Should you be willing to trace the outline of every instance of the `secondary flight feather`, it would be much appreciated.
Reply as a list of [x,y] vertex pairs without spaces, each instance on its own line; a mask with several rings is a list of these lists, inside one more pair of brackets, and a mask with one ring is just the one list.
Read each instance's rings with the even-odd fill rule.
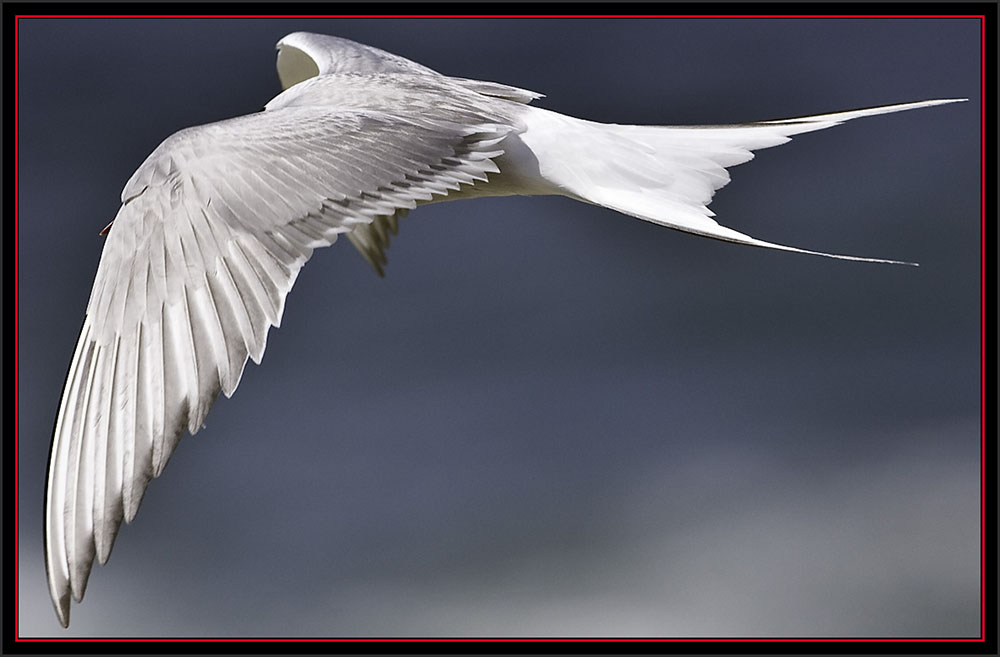
[[134,518],[149,481],[161,473],[184,431],[197,432],[220,391],[231,397],[249,359],[260,364],[269,328],[280,324],[286,297],[311,253],[345,235],[381,276],[386,263],[385,250],[400,218],[419,204],[480,196],[559,194],[683,231],[742,244],[869,262],[895,261],[828,254],[765,242],[718,224],[707,207],[714,193],[729,181],[728,168],[752,159],[754,151],[786,143],[792,135],[828,128],[855,118],[955,102],[963,99],[934,100],[775,121],[704,127],[608,125],[577,119],[529,105],[541,94],[502,84],[449,77],[397,55],[339,38],[299,32],[278,41],[277,69],[284,90],[259,113],[183,130],[162,142],[124,185],[121,208],[111,224],[58,412],[50,455],[45,508],[45,551],[50,591],[60,623],[69,625],[70,599],[82,600],[93,562],[106,563],[121,523]]

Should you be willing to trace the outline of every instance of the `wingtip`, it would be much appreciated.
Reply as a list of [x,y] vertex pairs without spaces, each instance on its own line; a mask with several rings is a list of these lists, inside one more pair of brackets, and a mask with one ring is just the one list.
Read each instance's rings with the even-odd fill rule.
[[57,617],[63,629],[68,628],[70,617],[70,596],[68,592],[59,596],[58,599],[53,599],[53,601]]

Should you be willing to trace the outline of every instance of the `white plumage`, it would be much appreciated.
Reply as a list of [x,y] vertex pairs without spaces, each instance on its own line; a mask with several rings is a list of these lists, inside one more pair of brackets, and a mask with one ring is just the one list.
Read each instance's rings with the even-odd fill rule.
[[[728,126],[694,127],[619,126],[587,122],[528,105],[540,94],[496,83],[446,77],[394,54],[333,37],[296,32],[279,41],[278,74],[286,90],[267,104],[264,112],[180,131],[163,142],[136,171],[122,191],[122,205],[109,232],[58,413],[48,473],[45,528],[46,559],[50,590],[61,623],[68,626],[70,597],[81,601],[94,559],[107,560],[122,520],[132,521],[149,481],[161,472],[185,429],[196,433],[220,391],[231,397],[248,358],[261,362],[269,328],[280,324],[285,298],[314,249],[332,244],[343,232],[381,275],[385,248],[402,215],[420,204],[475,196],[561,194],[684,231],[750,245],[816,254],[759,240],[719,225],[707,207],[715,191],[730,181],[726,168],[750,160],[754,150],[786,143],[792,135],[827,128],[854,118],[959,101],[935,100],[794,119]],[[890,261],[830,255],[853,260]]]

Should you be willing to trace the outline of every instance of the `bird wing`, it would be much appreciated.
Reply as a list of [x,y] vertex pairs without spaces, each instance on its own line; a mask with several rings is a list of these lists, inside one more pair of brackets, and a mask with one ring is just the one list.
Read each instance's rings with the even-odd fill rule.
[[398,55],[380,49],[343,38],[307,32],[296,32],[285,36],[277,44],[278,55],[276,65],[283,89],[287,89],[297,83],[315,76],[342,73],[368,74],[379,73],[396,73],[430,75],[441,75],[434,70]]
[[[305,32],[296,32],[283,37],[277,44],[278,53],[276,65],[283,89],[287,89],[301,82],[314,77],[338,74],[372,75],[377,74],[397,74],[444,77],[436,71],[398,55],[377,48],[338,37]],[[466,87],[488,96],[493,96],[521,103],[528,103],[544,96],[539,93],[499,83],[451,78],[464,83]]]
[[371,109],[292,106],[184,130],[165,140],[135,173],[123,192],[123,202],[107,238],[79,339],[67,377],[54,431],[47,481],[45,543],[50,591],[62,624],[68,625],[70,596],[81,601],[94,558],[106,562],[122,520],[132,521],[149,481],[160,474],[185,428],[196,433],[220,390],[230,397],[238,384],[248,357],[260,363],[269,327],[279,325],[288,291],[315,248],[331,245],[339,234],[486,178],[498,169],[491,159],[503,153],[497,145],[512,128],[474,111],[445,110],[405,107],[389,112]]
[[[284,92],[268,104],[268,109],[303,104],[334,104],[339,107],[355,104],[366,108],[371,105],[370,83],[374,80],[392,80],[393,89],[383,87],[379,102],[392,100],[400,105],[410,104],[415,96],[411,91],[429,83],[448,86],[460,93],[474,92],[483,96],[526,104],[544,95],[516,87],[487,81],[447,77],[427,67],[395,54],[343,38],[305,32],[295,32],[284,37],[278,42],[277,69]],[[406,216],[407,210],[403,208],[395,214],[379,217],[370,224],[358,226],[347,234],[349,241],[380,276],[384,276],[384,268],[387,263],[385,252],[392,236],[397,235],[400,219]]]

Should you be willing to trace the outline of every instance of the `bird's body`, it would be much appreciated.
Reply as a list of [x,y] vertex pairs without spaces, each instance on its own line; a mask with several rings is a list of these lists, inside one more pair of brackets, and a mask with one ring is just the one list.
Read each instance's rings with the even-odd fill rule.
[[68,625],[70,597],[81,600],[93,561],[106,562],[122,520],[133,519],[149,481],[161,472],[184,431],[197,432],[220,391],[232,396],[248,358],[261,362],[269,328],[280,323],[287,294],[312,252],[345,234],[380,274],[385,263],[384,251],[403,213],[425,203],[485,196],[559,194],[687,232],[750,245],[814,253],[758,240],[715,223],[707,206],[715,192],[730,180],[726,168],[750,160],[754,150],[786,143],[792,135],[826,128],[859,117],[956,101],[938,100],[786,120],[711,127],[624,126],[593,123],[529,105],[539,94],[497,83],[451,78],[389,53],[334,37],[295,32],[279,42],[278,72],[285,90],[258,113],[180,131],[163,142],[136,171],[122,191],[123,204],[109,232],[57,418],[50,460],[46,504],[46,551],[50,590],[61,622]]

